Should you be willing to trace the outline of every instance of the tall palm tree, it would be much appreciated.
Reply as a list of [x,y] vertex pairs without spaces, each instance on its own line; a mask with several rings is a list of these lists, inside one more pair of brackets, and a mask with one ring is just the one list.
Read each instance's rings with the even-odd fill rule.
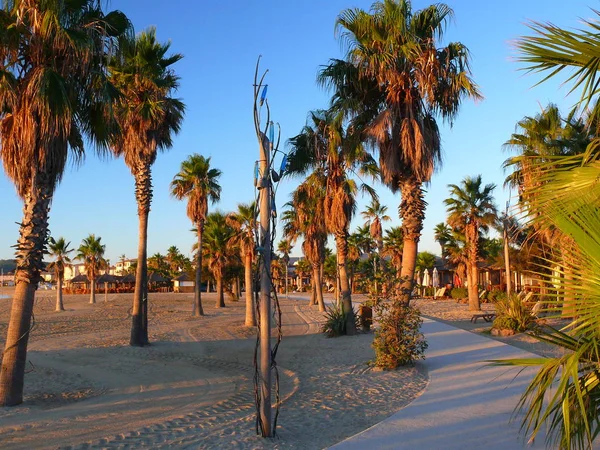
[[480,174],[473,178],[468,176],[462,181],[460,186],[453,184],[449,185],[451,197],[443,201],[447,207],[449,224],[463,233],[465,237],[468,266],[467,272],[468,284],[469,309],[475,311],[480,310],[478,290],[478,270],[477,263],[480,257],[479,241],[481,232],[485,231],[497,221],[497,213],[493,197],[494,184],[488,184],[482,187],[482,179]]
[[321,269],[325,258],[325,248],[327,237],[327,230],[325,226],[324,213],[325,186],[324,178],[317,173],[313,173],[291,193],[292,199],[286,203],[287,209],[282,213],[283,231],[284,237],[294,244],[299,238],[303,238],[302,246],[303,254],[312,266],[312,273],[311,280],[313,285],[311,304],[316,303],[321,312],[326,311],[323,297]]
[[[202,241],[204,226],[208,212],[208,204],[217,202],[220,198],[221,188],[219,181],[221,170],[210,167],[210,159],[198,154],[192,154],[186,160],[182,162],[180,172],[176,174],[171,184],[171,194],[179,200],[188,199],[187,214],[197,230],[197,248],[203,249]],[[201,286],[202,252],[198,250],[197,254],[193,312],[195,316],[204,315],[201,299]]]
[[53,237],[49,237],[48,244],[49,254],[56,259],[48,265],[48,270],[54,270],[57,281],[57,298],[55,311],[58,312],[64,311],[63,298],[62,292],[64,277],[64,273],[66,265],[70,264],[71,260],[69,256],[74,250],[69,248],[70,242],[66,242],[62,236],[57,241]]
[[299,292],[303,292],[303,279],[310,274],[312,270],[312,266],[307,259],[301,259],[297,261],[295,269],[296,269],[296,273],[298,278],[298,283],[297,288]]
[[88,279],[89,279],[91,292],[90,293],[90,304],[96,303],[95,298],[96,278],[100,275],[100,271],[105,267],[106,263],[103,257],[105,252],[105,246],[101,242],[101,237],[96,238],[95,234],[91,234],[83,240],[77,251],[78,251],[76,258],[83,261]]
[[[410,302],[418,245],[425,215],[423,184],[429,182],[434,171],[441,163],[441,142],[436,118],[440,117],[450,122],[457,116],[461,102],[465,97],[480,98],[478,87],[470,77],[468,48],[457,41],[442,47],[437,46],[443,38],[447,22],[453,15],[452,9],[444,4],[436,4],[414,12],[408,0],[384,0],[373,4],[369,12],[359,9],[346,9],[337,18],[337,28],[340,38],[348,44],[347,63],[334,62],[321,73],[321,82],[334,87],[346,96],[345,107],[351,105],[354,110],[353,115],[359,119],[357,126],[363,128],[365,134],[379,149],[382,179],[394,192],[400,191],[402,199],[399,210],[404,236],[402,272],[404,304]],[[370,88],[356,91],[357,78]]]
[[334,235],[337,249],[339,275],[343,310],[346,315],[346,329],[348,334],[354,334],[356,330],[346,263],[348,251],[348,239],[350,222],[356,210],[356,195],[359,188],[374,195],[374,191],[365,183],[358,183],[348,175],[354,171],[378,177],[378,171],[374,160],[361,144],[360,139],[343,127],[343,114],[336,115],[331,111],[310,112],[310,123],[305,126],[300,134],[288,140],[291,148],[288,158],[287,174],[303,174],[312,169],[316,179],[322,179],[325,185],[324,215],[327,231]]
[[256,326],[256,317],[254,303],[253,299],[254,287],[252,276],[252,266],[255,256],[256,243],[255,234],[257,230],[256,210],[255,203],[249,204],[238,204],[238,211],[231,213],[227,216],[227,224],[232,227],[235,233],[232,237],[230,242],[239,249],[241,259],[244,265],[244,274],[246,303],[245,326]]
[[404,240],[402,227],[392,227],[386,230],[386,234],[383,238],[383,250],[384,254],[390,257],[392,264],[396,271],[396,276],[400,276],[402,264],[403,248]]
[[233,255],[232,247],[229,242],[235,232],[234,229],[227,224],[226,216],[219,212],[214,212],[207,215],[202,245],[202,250],[203,256],[208,260],[208,267],[215,279],[217,295],[216,306],[218,308],[225,307],[223,282],[225,270]]
[[167,249],[166,261],[169,267],[169,272],[171,276],[175,276],[180,270],[183,266],[183,256],[180,251],[176,246],[172,246]]
[[392,219],[386,214],[388,207],[380,204],[379,200],[376,198],[372,198],[370,203],[361,214],[366,221],[365,225],[369,227],[370,234],[376,244],[380,260],[380,269],[383,270],[383,261],[382,257],[383,249],[383,230],[382,226],[383,222],[389,221]]
[[112,125],[110,107],[117,91],[106,83],[105,66],[113,52],[118,50],[118,38],[131,31],[131,25],[126,16],[117,11],[105,14],[99,0],[83,0],[76,2],[3,1],[0,7],[0,74],[0,158],[7,176],[13,181],[18,195],[24,202],[23,217],[20,221],[20,236],[16,247],[17,265],[15,276],[16,284],[0,373],[0,406],[13,406],[22,402],[26,355],[35,291],[40,278],[48,233],[48,218],[54,192],[62,177],[67,160],[80,161],[84,154],[84,141],[89,140],[101,151],[105,149],[109,136],[116,130]]
[[290,241],[286,239],[282,239],[278,244],[278,250],[282,256],[282,260],[285,266],[285,290],[286,296],[288,293],[288,267],[290,259],[290,254],[293,247]]
[[171,97],[180,84],[171,66],[183,57],[179,54],[167,55],[170,45],[157,42],[155,28],[150,28],[132,39],[122,43],[121,57],[112,59],[110,66],[110,79],[123,94],[115,103],[115,116],[122,132],[117,135],[111,146],[115,155],[124,157],[125,162],[135,179],[135,193],[138,209],[139,222],[136,279],[133,303],[130,346],[142,346],[148,344],[147,315],[148,290],[147,241],[148,220],[152,196],[152,184],[151,167],[156,160],[158,150],[167,150],[173,145],[172,136],[180,130],[185,108],[181,100]]
[[451,238],[452,229],[443,221],[435,226],[434,231],[434,238],[436,242],[440,245],[441,249],[441,255],[443,259],[446,255],[446,247]]

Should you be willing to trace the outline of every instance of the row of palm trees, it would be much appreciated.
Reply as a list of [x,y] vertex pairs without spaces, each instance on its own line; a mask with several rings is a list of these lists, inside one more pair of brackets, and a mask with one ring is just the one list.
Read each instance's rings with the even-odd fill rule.
[[[102,269],[106,269],[108,262],[104,259],[105,245],[101,243],[101,237],[97,237],[92,233],[88,237],[84,238],[78,249],[76,258],[83,262],[86,273],[91,284],[90,304],[95,304],[95,283]],[[69,247],[71,243],[66,241],[63,237],[55,239],[50,236],[48,246],[49,254],[56,259],[48,265],[46,269],[55,271],[57,283],[57,300],[55,309],[57,312],[64,311],[62,289],[64,278],[65,269],[72,261],[69,255],[75,250]]]
[[48,218],[54,192],[62,177],[67,160],[82,161],[85,141],[91,142],[100,153],[110,151],[117,156],[123,156],[134,177],[139,219],[139,242],[136,290],[134,297],[131,345],[147,344],[147,267],[146,250],[148,215],[152,194],[151,169],[158,151],[171,148],[173,135],[179,131],[185,108],[183,103],[172,95],[178,87],[178,78],[170,67],[182,57],[178,54],[167,55],[170,45],[159,43],[152,28],[135,36],[129,19],[120,11],[104,12],[100,0],[85,0],[78,2],[4,2],[1,8],[0,47],[0,122],[0,156],[6,173],[13,182],[24,203],[24,216],[20,223],[20,236],[17,246],[16,286],[0,373],[0,405],[8,406],[22,403],[24,369],[35,289],[44,266],[43,259],[48,239]]
[[[369,11],[356,8],[342,11],[337,20],[337,35],[347,49],[346,59],[333,59],[320,71],[317,82],[332,92],[329,110],[310,112],[307,126],[289,142],[291,149],[286,175],[306,177],[293,194],[283,217],[286,237],[293,242],[302,237],[304,253],[313,266],[316,302],[323,308],[320,267],[324,258],[325,242],[329,233],[335,237],[343,311],[346,315],[348,333],[355,333],[355,328],[347,269],[349,226],[356,209],[356,193],[361,190],[376,198],[376,192],[361,180],[366,175],[381,179],[392,191],[401,193],[399,213],[402,223],[402,265],[398,264],[403,281],[402,302],[408,304],[412,290],[416,260],[425,211],[423,185],[441,165],[441,145],[437,119],[453,121],[464,98],[480,98],[478,87],[470,77],[468,49],[458,42],[439,48],[447,22],[453,15],[452,9],[442,3],[414,12],[409,1],[383,0],[374,3]],[[375,233],[380,225],[379,217],[372,222]],[[374,150],[379,153],[379,165],[374,161]],[[377,242],[381,251],[381,238]]]

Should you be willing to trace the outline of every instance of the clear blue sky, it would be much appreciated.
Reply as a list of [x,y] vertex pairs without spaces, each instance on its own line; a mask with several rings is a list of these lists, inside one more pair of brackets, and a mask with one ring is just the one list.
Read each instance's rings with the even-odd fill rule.
[[[156,26],[159,39],[172,41],[172,50],[186,56],[175,67],[181,78],[180,96],[188,106],[185,121],[171,151],[160,154],[154,167],[154,197],[149,226],[148,250],[150,255],[176,244],[184,254],[190,254],[193,237],[184,204],[169,197],[168,187],[182,160],[195,151],[212,158],[212,164],[222,170],[222,200],[216,207],[224,211],[233,210],[238,202],[253,200],[252,169],[258,150],[252,120],[252,81],[257,55],[263,54],[262,67],[268,69],[269,98],[274,120],[281,124],[284,140],[297,134],[305,122],[308,110],[327,107],[328,95],[314,84],[318,68],[332,58],[344,56],[334,36],[334,22],[341,9],[357,6],[368,9],[372,2],[353,0],[288,0],[211,2],[183,0],[111,0],[109,9],[121,9],[131,18],[137,32],[151,25]],[[466,102],[453,128],[442,127],[445,162],[441,171],[434,176],[426,198],[429,204],[420,249],[439,253],[439,247],[433,240],[433,226],[445,219],[444,201],[449,183],[458,183],[466,176],[481,173],[485,183],[497,183],[496,197],[498,205],[504,205],[509,195],[502,187],[504,175],[500,164],[509,156],[501,149],[522,117],[535,114],[551,100],[566,110],[578,100],[555,82],[532,88],[540,76],[526,76],[512,59],[515,54],[510,43],[519,36],[530,33],[525,24],[528,20],[549,21],[563,27],[580,28],[580,18],[594,17],[590,7],[598,8],[597,1],[520,0],[492,1],[459,0],[448,2],[455,12],[455,19],[446,32],[447,40],[463,42],[471,50],[473,74],[486,99],[476,104]],[[137,219],[132,176],[122,160],[100,159],[90,151],[82,167],[69,167],[56,193],[50,216],[50,230],[54,237],[64,236],[75,248],[89,232],[101,236],[113,264],[121,253],[134,258],[137,253]],[[16,242],[22,204],[3,172],[0,176],[0,259],[13,257],[11,246]],[[380,200],[388,207],[394,225],[400,224],[396,213],[400,198],[379,185]],[[279,188],[277,203],[280,209],[296,185],[296,181],[284,181]],[[431,2],[413,1],[413,9],[421,9]],[[352,226],[363,221],[358,214]],[[362,198],[360,210],[367,201]]]

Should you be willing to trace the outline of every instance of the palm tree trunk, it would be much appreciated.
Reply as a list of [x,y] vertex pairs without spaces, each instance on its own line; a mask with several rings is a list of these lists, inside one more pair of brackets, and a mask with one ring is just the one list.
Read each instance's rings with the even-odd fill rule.
[[57,286],[57,298],[55,312],[58,312],[65,311],[63,303],[63,291],[62,293],[63,281],[62,276],[58,275]]
[[215,307],[220,308],[225,307],[224,297],[222,276],[218,277],[214,277],[216,278],[216,284],[217,298]]
[[95,278],[96,277],[90,277],[90,299],[89,303],[91,304],[95,304],[96,302],[95,293],[96,295],[95,289],[96,291]]
[[478,285],[478,273],[477,260],[479,252],[477,241],[479,237],[478,234],[478,229],[474,226],[467,225],[469,226],[465,231],[468,248],[468,271],[470,275],[470,279],[468,288],[469,306],[469,311],[480,311],[480,307]]
[[313,271],[313,274],[311,278],[311,297],[309,303],[310,306],[315,305],[317,304],[316,295],[316,279]]
[[232,281],[232,289],[233,301],[238,301],[239,299],[238,279],[236,276]]
[[138,215],[139,219],[138,232],[138,256],[136,272],[136,278],[133,302],[130,342],[130,346],[143,346],[148,343],[147,332],[147,298],[148,294],[147,279],[147,232],[151,198],[152,196],[150,166],[147,164],[142,164],[134,174],[136,187],[135,190],[138,207]]
[[33,192],[28,193],[24,199],[24,212],[19,231],[20,235],[17,246],[17,267],[15,276],[16,286],[13,298],[5,345],[0,372],[0,406],[14,406],[22,403],[28,339],[30,330],[36,288],[40,278],[40,272],[44,269],[43,258],[45,251],[45,245],[48,234],[48,214],[52,197],[49,184],[45,182],[45,174],[36,174],[32,180]]
[[424,194],[422,188],[422,184],[412,177],[400,184],[401,195],[402,197],[401,204],[399,209],[403,232],[403,249],[402,266],[400,275],[402,282],[400,299],[403,304],[409,305],[414,285],[414,276],[418,249],[418,245],[423,227],[423,222],[425,215],[426,202],[424,200]]
[[478,271],[477,264],[469,262],[469,267],[470,277],[468,290],[469,306],[469,311],[481,311],[479,299],[478,284]]
[[202,244],[203,226],[204,226],[203,222],[199,222],[197,225],[198,242],[197,257],[197,264],[195,276],[194,298],[193,309],[193,315],[197,317],[204,315],[201,298],[201,282],[202,260]]
[[346,334],[351,335],[356,334],[356,327],[354,311],[352,305],[350,287],[348,278],[346,264],[348,247],[347,242],[347,232],[345,232],[336,234],[336,242],[338,262],[339,277],[341,293],[341,297],[343,310],[346,315]]
[[323,298],[322,285],[322,281],[320,272],[320,265],[316,263],[313,267],[314,288],[315,296],[315,300],[317,305],[320,312],[325,312],[325,307]]
[[246,254],[244,267],[245,273],[245,284],[246,288],[245,292],[246,298],[246,306],[245,325],[251,327],[256,325],[256,318],[254,306],[253,301],[253,293],[252,270],[252,254]]

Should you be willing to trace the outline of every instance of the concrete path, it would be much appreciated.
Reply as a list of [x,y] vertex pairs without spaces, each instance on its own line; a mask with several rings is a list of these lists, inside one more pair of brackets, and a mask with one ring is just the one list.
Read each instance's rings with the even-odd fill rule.
[[426,318],[422,328],[429,344],[425,362],[429,372],[430,382],[424,393],[411,404],[382,422],[332,447],[337,450],[363,449],[450,450],[466,450],[479,448],[505,450],[528,448],[539,449],[545,448],[544,443],[545,436],[539,436],[533,445],[528,445],[519,433],[520,420],[509,423],[513,410],[525,388],[535,372],[535,369],[526,369],[515,379],[519,369],[503,367],[490,367],[484,361],[494,359],[537,357],[532,354],[503,343]]

